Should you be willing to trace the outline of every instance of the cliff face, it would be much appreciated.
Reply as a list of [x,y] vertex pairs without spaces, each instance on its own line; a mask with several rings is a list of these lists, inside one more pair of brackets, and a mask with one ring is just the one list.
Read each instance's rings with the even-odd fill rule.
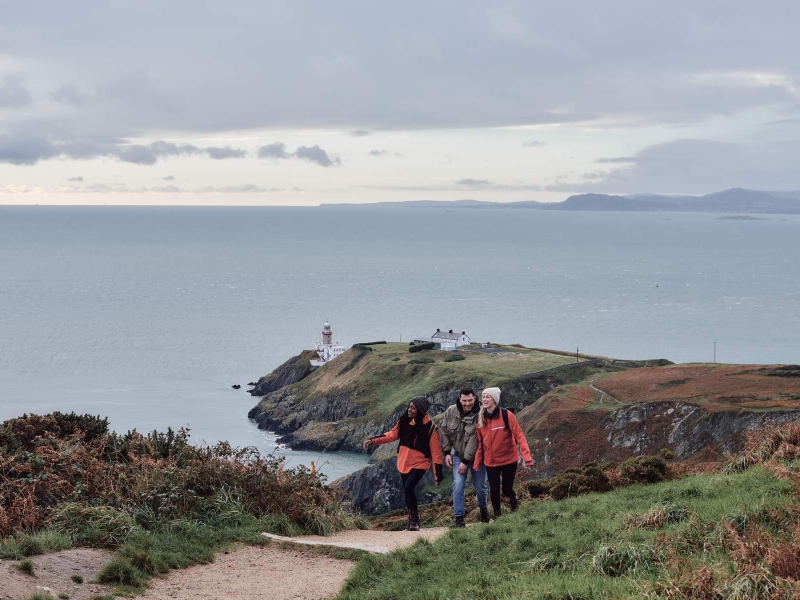
[[[357,402],[359,391],[339,390],[324,394],[309,396],[303,386],[289,386],[267,394],[248,414],[260,428],[280,434],[279,441],[293,449],[364,452],[361,446],[365,439],[390,430],[408,406],[404,400],[387,418],[376,418]],[[503,405],[519,410],[565,382],[565,377],[585,377],[590,367],[579,367],[568,372],[562,371],[547,372],[536,377],[503,382]],[[456,402],[460,389],[467,385],[479,391],[489,384],[481,379],[454,383],[427,395],[431,405],[429,412],[435,416]]]
[[249,393],[254,396],[263,396],[286,386],[291,385],[300,381],[312,373],[316,369],[308,362],[317,354],[313,351],[303,351],[300,355],[294,356],[282,364],[269,374],[260,378],[253,389],[249,390]]

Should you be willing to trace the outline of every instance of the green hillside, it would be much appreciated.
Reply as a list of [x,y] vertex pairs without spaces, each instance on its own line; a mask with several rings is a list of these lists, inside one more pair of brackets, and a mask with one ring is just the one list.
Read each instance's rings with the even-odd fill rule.
[[703,474],[652,485],[636,485],[603,494],[591,494],[559,501],[551,500],[524,503],[516,513],[505,515],[495,522],[452,531],[433,543],[421,540],[412,547],[386,556],[371,556],[361,560],[338,599],[346,600],[462,598],[477,599],[561,599],[649,597],[656,598],[797,598],[788,594],[793,584],[787,571],[766,548],[775,547],[791,556],[795,567],[799,565],[797,544],[791,536],[800,507],[790,485],[759,465],[739,474]]
[[310,398],[339,391],[358,392],[352,396],[354,402],[366,408],[371,418],[383,419],[397,407],[416,395],[433,393],[448,387],[459,386],[470,381],[498,383],[514,379],[521,374],[539,371],[574,362],[576,357],[559,353],[530,349],[518,346],[496,346],[493,353],[480,352],[475,346],[456,352],[448,352],[432,350],[410,353],[408,344],[400,343],[357,345],[294,386]]

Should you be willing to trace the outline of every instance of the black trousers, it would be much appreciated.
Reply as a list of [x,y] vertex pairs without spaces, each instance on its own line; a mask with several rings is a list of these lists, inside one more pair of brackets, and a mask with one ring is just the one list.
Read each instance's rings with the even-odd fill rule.
[[511,501],[512,505],[516,505],[517,499],[513,487],[518,464],[515,462],[504,465],[491,467],[486,465],[487,478],[488,478],[491,501],[495,515],[499,515],[501,511],[501,478],[502,480],[502,493]]
[[401,474],[401,478],[404,486],[406,504],[409,511],[414,512],[418,512],[418,505],[415,490],[416,487],[427,472],[427,470],[419,469],[413,469],[407,474]]

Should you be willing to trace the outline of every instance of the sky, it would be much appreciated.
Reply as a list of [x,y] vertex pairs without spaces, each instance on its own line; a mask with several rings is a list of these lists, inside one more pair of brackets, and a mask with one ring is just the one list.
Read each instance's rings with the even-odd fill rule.
[[381,2],[105,1],[0,1],[0,204],[312,205],[335,203],[417,200],[560,201],[577,192],[703,194],[734,187],[767,190],[800,190],[800,3],[794,1],[619,1],[511,2],[429,1]]

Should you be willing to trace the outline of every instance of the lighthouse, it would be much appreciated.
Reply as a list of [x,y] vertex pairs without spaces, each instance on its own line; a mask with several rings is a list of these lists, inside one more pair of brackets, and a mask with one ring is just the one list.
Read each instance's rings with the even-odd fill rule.
[[317,367],[323,366],[347,350],[345,347],[340,345],[333,341],[333,332],[330,324],[327,320],[323,325],[322,336],[322,342],[316,344],[316,350],[318,358],[310,359],[311,365]]

